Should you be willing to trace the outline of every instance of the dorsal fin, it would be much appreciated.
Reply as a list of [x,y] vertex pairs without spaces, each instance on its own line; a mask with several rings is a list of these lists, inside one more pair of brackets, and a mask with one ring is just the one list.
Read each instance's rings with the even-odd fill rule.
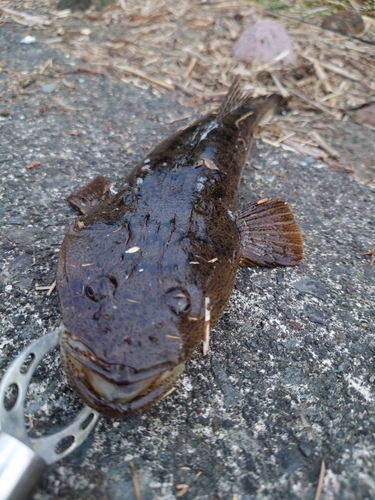
[[230,88],[223,102],[218,111],[216,119],[218,123],[222,122],[224,118],[228,115],[235,109],[239,107],[244,101],[248,99],[248,95],[244,94],[240,75],[237,75]]

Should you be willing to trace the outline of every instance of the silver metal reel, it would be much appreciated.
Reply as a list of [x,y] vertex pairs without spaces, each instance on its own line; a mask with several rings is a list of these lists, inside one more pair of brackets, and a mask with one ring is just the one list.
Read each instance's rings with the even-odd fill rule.
[[[77,416],[73,422],[64,429],[54,434],[39,438],[30,438],[25,425],[24,412],[25,401],[28,385],[37,366],[45,355],[58,344],[59,336],[66,328],[62,325],[50,333],[40,338],[23,350],[6,371],[0,385],[0,500],[19,500],[27,497],[40,478],[47,466],[65,457],[81,444],[89,434],[98,420],[99,413],[86,406]],[[6,394],[12,388],[16,390],[17,395],[10,408],[5,406]]]

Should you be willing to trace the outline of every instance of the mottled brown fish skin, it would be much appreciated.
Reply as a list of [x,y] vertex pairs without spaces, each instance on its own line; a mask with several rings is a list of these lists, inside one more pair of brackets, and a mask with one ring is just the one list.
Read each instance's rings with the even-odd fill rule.
[[[241,257],[239,250],[239,233],[234,218],[239,184],[254,132],[262,115],[281,104],[281,96],[274,95],[249,102],[217,121],[214,114],[205,117],[165,140],[131,171],[116,195],[99,204],[75,221],[68,230],[60,252],[57,273],[57,283],[63,321],[69,333],[61,339],[62,356],[69,381],[87,404],[108,416],[119,417],[146,407],[161,398],[174,384],[176,377],[174,373],[162,381],[157,378],[187,360],[203,336],[205,315],[205,297],[209,297],[212,305],[211,326],[219,318],[230,296]],[[94,389],[91,374],[125,391],[141,386],[143,380],[154,377],[156,382],[138,393],[133,400],[123,402],[114,390],[113,396],[102,396]],[[251,110],[249,117],[240,118]]]

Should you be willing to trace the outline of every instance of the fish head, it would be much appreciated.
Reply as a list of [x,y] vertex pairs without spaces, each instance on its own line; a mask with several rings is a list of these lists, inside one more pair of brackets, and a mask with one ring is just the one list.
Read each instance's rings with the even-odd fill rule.
[[[104,247],[100,253],[92,252],[97,244],[90,233],[90,241],[83,242],[85,236],[65,238],[59,260],[57,275],[58,290],[63,321],[66,329],[60,340],[63,364],[69,381],[79,395],[88,405],[109,416],[118,417],[144,408],[157,401],[167,393],[184,370],[185,362],[201,338],[204,327],[204,298],[200,289],[190,280],[183,280],[183,274],[161,271],[152,255],[139,251],[123,255],[112,245],[109,254]],[[86,247],[89,251],[82,254],[82,247]]]

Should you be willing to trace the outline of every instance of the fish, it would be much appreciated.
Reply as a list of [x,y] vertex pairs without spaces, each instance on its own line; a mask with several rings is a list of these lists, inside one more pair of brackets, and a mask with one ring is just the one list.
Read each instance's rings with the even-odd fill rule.
[[236,206],[240,181],[254,135],[260,122],[283,107],[283,99],[277,94],[256,98],[245,92],[240,77],[236,77],[218,111],[208,114],[165,139],[130,171],[115,194],[111,194],[108,181],[100,175],[67,199],[82,213],[68,228],[59,253],[56,279],[62,319],[66,329],[59,340],[63,365],[68,381],[86,404],[109,417],[121,418],[148,407],[169,393],[184,370],[186,362],[202,339],[207,350],[209,330],[221,315],[229,299],[239,267],[256,265],[267,267],[299,265],[303,257],[303,237],[287,203],[279,198],[267,198],[248,203],[238,210]]

